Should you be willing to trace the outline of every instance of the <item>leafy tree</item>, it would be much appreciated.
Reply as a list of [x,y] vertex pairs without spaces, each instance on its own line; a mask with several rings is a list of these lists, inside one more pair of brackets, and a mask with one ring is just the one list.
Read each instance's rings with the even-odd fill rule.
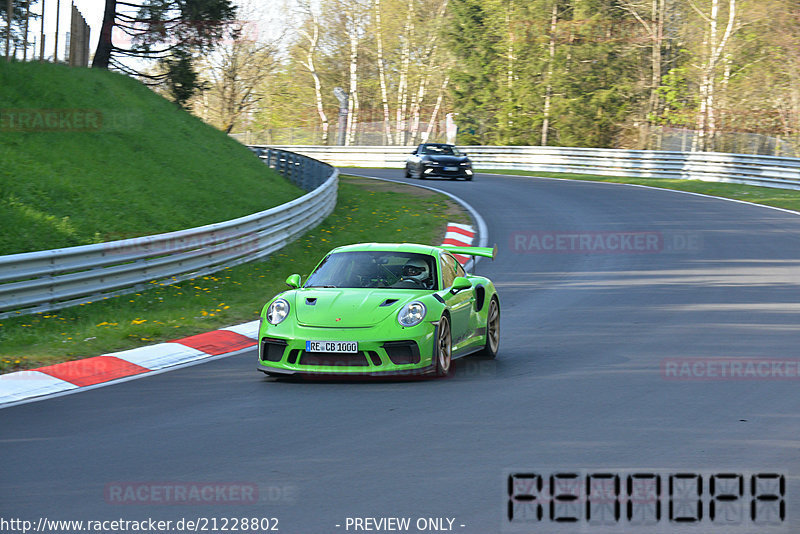
[[[105,69],[114,68],[143,79],[148,84],[166,84],[178,104],[184,106],[191,95],[201,88],[195,68],[196,56],[208,53],[231,31],[229,25],[236,15],[236,9],[230,0],[144,0],[140,3],[131,3],[120,0],[106,0],[103,24],[92,67]],[[127,45],[115,44],[112,39],[115,28],[127,39]],[[149,70],[141,65],[147,65],[154,60],[159,64],[156,71]]]
[[613,32],[627,16],[612,0],[536,0],[524,3],[454,0],[451,12],[452,22],[446,31],[452,51],[458,58],[458,66],[453,73],[453,102],[459,113],[460,141],[466,143],[499,144],[513,143],[530,144],[549,143],[546,139],[551,136],[557,144],[576,146],[612,146],[620,134],[622,122],[640,97],[634,92],[635,66],[641,62],[641,52],[616,42]]
[[8,1],[2,0],[0,3],[0,45],[5,47],[8,39],[8,50],[2,50],[10,56],[21,46],[24,46],[25,41],[26,17],[27,16],[27,25],[29,29],[32,22],[40,18],[40,14],[30,13],[30,10],[39,0],[15,0],[12,4],[12,16],[10,28],[7,23],[8,5]]
[[450,18],[444,30],[450,51],[457,57],[457,64],[452,70],[450,87],[455,106],[458,110],[459,142],[466,144],[490,144],[495,140],[494,125],[496,124],[499,108],[496,96],[499,89],[496,73],[501,52],[501,40],[495,29],[498,15],[497,4],[480,0],[452,0],[450,4]]
[[[295,128],[293,135],[283,142],[321,142],[327,123],[335,125],[339,106],[332,89],[339,86],[350,93],[350,143],[415,144],[428,135],[436,136],[437,123],[448,113],[456,113],[460,143],[659,148],[672,126],[682,128],[683,141],[691,140],[690,130],[703,133],[695,148],[747,151],[761,150],[731,142],[737,133],[761,133],[785,148],[800,141],[800,0],[357,0],[303,0],[304,8],[287,24],[287,42],[277,50],[286,52],[263,81],[255,86],[247,123],[264,129]],[[216,114],[208,112],[217,97],[205,93],[202,115],[216,125]]]
[[176,50],[171,56],[163,60],[162,62],[166,69],[165,75],[166,84],[176,103],[183,108],[188,108],[187,103],[197,89],[205,86],[198,84],[198,75],[193,66],[192,58],[189,53],[183,50]]

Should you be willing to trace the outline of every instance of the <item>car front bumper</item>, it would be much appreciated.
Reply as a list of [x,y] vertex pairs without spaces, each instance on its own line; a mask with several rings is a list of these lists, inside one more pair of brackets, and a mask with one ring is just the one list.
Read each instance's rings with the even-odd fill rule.
[[[279,330],[290,330],[290,335],[280,335],[275,327],[265,326],[259,337],[258,370],[272,374],[300,374],[366,376],[423,374],[434,371],[433,360],[434,346],[437,325],[428,321],[414,327],[399,328],[395,335],[387,336],[384,328],[328,328],[291,325]],[[306,351],[306,341],[357,341],[358,353],[324,353]]]
[[423,166],[422,172],[422,176],[458,177],[469,178],[473,176],[473,170],[469,167],[459,166],[456,171],[448,171],[444,169],[444,166]]

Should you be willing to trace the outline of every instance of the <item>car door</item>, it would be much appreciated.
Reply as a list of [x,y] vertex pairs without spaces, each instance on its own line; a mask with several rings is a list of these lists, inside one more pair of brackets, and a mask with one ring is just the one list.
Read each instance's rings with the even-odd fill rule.
[[[454,346],[465,340],[470,335],[470,318],[474,301],[474,289],[470,288],[456,293],[447,292],[444,297],[445,303],[448,307],[451,317],[451,322],[452,342]],[[464,272],[463,268],[459,271],[460,264],[453,256],[447,253],[443,253],[440,258],[440,267],[442,275],[443,288],[451,288],[454,280],[459,274]]]
[[[477,300],[480,294],[477,287],[473,286],[469,291],[471,294],[470,302],[472,303],[468,317],[467,337],[473,337],[479,327],[480,320],[480,316],[478,312],[478,307]],[[456,277],[468,277],[461,263],[455,260],[456,272]]]
[[412,177],[416,177],[421,172],[420,165],[422,150],[423,145],[419,145],[415,151],[411,153],[407,160],[407,169],[412,176]]

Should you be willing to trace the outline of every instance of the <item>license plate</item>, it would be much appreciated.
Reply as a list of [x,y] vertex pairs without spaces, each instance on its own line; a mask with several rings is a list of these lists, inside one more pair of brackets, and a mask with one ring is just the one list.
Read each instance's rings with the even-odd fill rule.
[[318,352],[341,353],[354,353],[358,352],[357,342],[327,341],[306,341],[306,352]]
[[448,171],[457,171],[458,169],[458,167],[448,166],[443,168],[445,169],[443,170]]

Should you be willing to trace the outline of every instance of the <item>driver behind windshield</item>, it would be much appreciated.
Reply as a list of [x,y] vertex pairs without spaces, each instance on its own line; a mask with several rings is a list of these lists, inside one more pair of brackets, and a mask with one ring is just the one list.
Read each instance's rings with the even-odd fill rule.
[[433,289],[433,282],[428,264],[424,260],[417,258],[413,258],[408,260],[402,269],[401,280],[415,282],[422,288],[429,289]]

